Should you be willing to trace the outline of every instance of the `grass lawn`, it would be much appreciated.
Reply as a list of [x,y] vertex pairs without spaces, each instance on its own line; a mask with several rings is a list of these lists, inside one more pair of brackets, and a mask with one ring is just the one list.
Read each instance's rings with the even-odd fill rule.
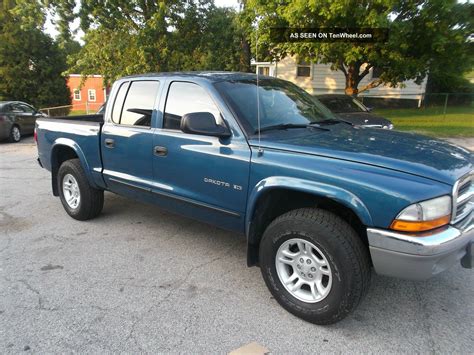
[[437,137],[474,137],[474,107],[465,106],[448,108],[445,116],[442,107],[436,107],[417,109],[378,109],[373,112],[391,120],[395,126],[394,129],[404,131],[410,131],[432,136]]
[[[88,114],[87,113],[86,110],[78,110],[74,111],[70,111],[69,113],[69,116],[84,115]],[[88,113],[92,113],[91,111]]]

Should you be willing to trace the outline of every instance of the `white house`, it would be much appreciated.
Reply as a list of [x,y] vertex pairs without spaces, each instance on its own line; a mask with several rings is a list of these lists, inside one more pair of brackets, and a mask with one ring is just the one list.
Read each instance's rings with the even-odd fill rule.
[[[345,87],[345,75],[339,70],[335,71],[331,70],[330,65],[302,62],[298,62],[295,57],[288,57],[278,62],[254,62],[256,69],[260,75],[267,75],[287,80],[292,82],[303,88],[310,93],[315,95],[333,93],[343,94]],[[406,81],[394,88],[384,85],[362,92],[359,96],[364,96],[393,99],[408,99],[417,100],[420,104],[426,89],[426,77],[420,85],[416,84],[413,80]],[[363,87],[377,77],[377,70],[371,69],[370,73],[360,82],[359,87]]]

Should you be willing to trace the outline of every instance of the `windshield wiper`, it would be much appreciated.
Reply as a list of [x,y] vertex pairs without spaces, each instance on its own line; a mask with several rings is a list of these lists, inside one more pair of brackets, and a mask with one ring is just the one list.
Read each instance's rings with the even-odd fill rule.
[[342,119],[336,118],[338,119],[334,118],[336,119],[326,119],[321,121],[313,122],[312,121],[311,125],[317,125],[315,126],[322,124],[332,124],[343,123],[348,124],[352,126],[353,126],[353,123],[350,122]]
[[[314,123],[306,124],[296,124],[288,123],[286,124],[281,124],[266,126],[261,128],[260,131],[261,132],[273,130],[284,130],[294,128],[309,128],[313,129],[315,128],[321,130],[328,131],[328,129],[320,127]],[[255,130],[254,134],[258,134],[258,130],[259,129]]]
[[[280,124],[267,126],[260,128],[260,132],[262,132],[272,130],[282,130],[294,128],[306,128],[309,126],[306,124],[299,124],[287,123],[285,124]],[[258,128],[254,133],[257,134],[258,132]]]

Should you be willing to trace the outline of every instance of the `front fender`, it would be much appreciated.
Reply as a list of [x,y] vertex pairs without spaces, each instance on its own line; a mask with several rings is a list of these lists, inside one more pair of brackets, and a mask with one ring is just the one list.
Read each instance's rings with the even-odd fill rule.
[[254,187],[249,196],[246,214],[246,234],[249,238],[249,231],[251,222],[260,197],[269,191],[273,189],[283,188],[289,190],[294,190],[300,192],[304,192],[318,196],[327,198],[339,203],[352,210],[358,217],[365,226],[373,226],[372,218],[367,208],[361,200],[355,195],[349,191],[333,185],[291,177],[279,176],[274,176],[263,179]]

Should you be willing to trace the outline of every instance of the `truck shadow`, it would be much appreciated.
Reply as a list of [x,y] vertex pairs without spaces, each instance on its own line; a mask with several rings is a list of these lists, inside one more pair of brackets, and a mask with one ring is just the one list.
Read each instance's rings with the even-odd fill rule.
[[[439,324],[450,322],[461,324],[464,317],[465,304],[471,302],[468,288],[460,296],[460,292],[468,277],[468,271],[456,267],[433,279],[422,282],[415,282],[384,277],[372,272],[372,283],[367,296],[355,311],[344,320],[334,325],[319,328],[331,332],[336,332],[347,339],[355,339],[362,334],[367,335],[367,328],[373,332],[372,336],[387,337],[388,341],[422,333],[425,338],[414,341],[427,342],[433,335],[432,330],[426,325],[440,319]],[[107,220],[127,220],[138,225],[146,226],[157,242],[171,254],[179,258],[184,243],[188,250],[198,250],[204,254],[203,263],[214,263],[216,268],[225,271],[225,278],[244,279],[250,289],[241,297],[248,297],[249,292],[253,294],[252,299],[257,302],[256,307],[260,307],[274,313],[275,318],[291,322],[303,328],[314,329],[315,325],[307,323],[289,314],[279,306],[265,286],[258,268],[246,268],[246,244],[245,237],[236,233],[228,232],[206,224],[171,213],[152,205],[146,205],[111,194],[107,194],[103,215],[97,219],[103,224]],[[225,280],[215,282],[225,289]],[[189,267],[197,266],[188,260]]]

